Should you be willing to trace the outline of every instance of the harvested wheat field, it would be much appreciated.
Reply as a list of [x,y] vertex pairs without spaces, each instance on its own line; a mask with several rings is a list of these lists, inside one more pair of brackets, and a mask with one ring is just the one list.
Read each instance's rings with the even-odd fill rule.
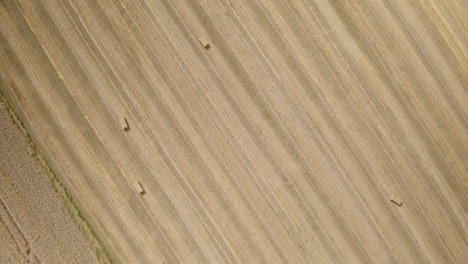
[[71,263],[100,263],[94,250],[69,213],[68,206],[58,192],[61,186],[54,186],[53,180],[49,177],[38,159],[38,154],[28,143],[21,130],[14,122],[4,102],[0,96],[0,246],[0,264],[32,263],[37,264],[43,263],[54,264]]
[[468,162],[467,81],[468,65],[466,0],[420,0],[402,1],[380,0],[85,0],[1,0],[0,5],[0,59],[1,89],[16,110],[57,176],[67,188],[115,263],[175,264],[180,263],[435,263],[464,263],[468,259],[467,210]]

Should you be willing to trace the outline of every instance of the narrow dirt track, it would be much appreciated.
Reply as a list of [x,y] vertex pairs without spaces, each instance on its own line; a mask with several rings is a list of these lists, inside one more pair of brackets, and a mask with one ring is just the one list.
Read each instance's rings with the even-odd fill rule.
[[[0,86],[49,160],[53,169],[65,184],[117,263],[463,263],[468,257],[467,213],[468,160],[467,83],[468,65],[466,0],[423,0],[401,1],[379,0],[290,0],[155,0],[46,0],[42,1],[0,0]],[[141,183],[147,194],[139,195],[132,186]],[[198,37],[208,39],[211,49],[203,49]],[[122,118],[127,118],[130,130],[126,132],[120,125]],[[401,207],[389,201],[393,195],[403,202]]]

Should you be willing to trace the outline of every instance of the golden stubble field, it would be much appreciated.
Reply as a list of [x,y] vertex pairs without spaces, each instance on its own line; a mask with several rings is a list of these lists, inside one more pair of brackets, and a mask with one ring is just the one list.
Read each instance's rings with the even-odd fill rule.
[[[82,0],[46,0],[42,1],[2,0],[0,4],[0,59],[1,89],[18,113],[61,181],[67,186],[82,212],[106,247],[115,263],[463,263],[467,258],[467,125],[467,28],[466,1],[314,0],[199,0]],[[133,185],[139,182],[146,193],[140,195]],[[207,50],[199,40],[200,36],[211,46]]]

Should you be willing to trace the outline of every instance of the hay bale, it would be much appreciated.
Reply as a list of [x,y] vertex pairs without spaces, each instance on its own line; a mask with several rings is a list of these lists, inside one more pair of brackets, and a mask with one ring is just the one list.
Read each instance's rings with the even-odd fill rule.
[[209,43],[206,38],[202,37],[199,37],[198,39],[199,41],[206,50],[210,49],[211,47]]

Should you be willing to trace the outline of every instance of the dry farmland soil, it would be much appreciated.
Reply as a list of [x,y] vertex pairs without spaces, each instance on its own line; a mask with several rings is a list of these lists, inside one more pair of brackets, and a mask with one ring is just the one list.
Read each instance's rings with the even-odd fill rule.
[[467,0],[64,0],[0,0],[0,88],[11,103],[57,176],[66,186],[115,263],[181,264],[268,263],[315,264],[366,263],[392,264],[399,263],[465,263],[468,258],[467,210],[468,160],[468,21]]
[[99,263],[97,254],[84,233],[72,217],[70,213],[70,202],[63,199],[64,189],[50,177],[50,173],[40,161],[40,157],[29,140],[21,129],[20,125],[9,110],[5,101],[0,96],[0,264],[9,264],[31,263],[38,264],[44,263],[57,264],[68,263],[73,264],[90,263]]

